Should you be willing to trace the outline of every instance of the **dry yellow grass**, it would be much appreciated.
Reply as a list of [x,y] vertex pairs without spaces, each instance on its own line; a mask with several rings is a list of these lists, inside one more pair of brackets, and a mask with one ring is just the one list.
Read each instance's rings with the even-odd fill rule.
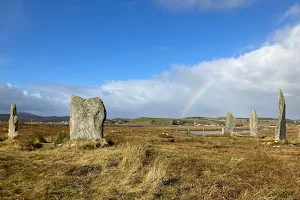
[[[282,144],[273,144],[274,135],[272,130],[260,132],[259,138],[213,135],[190,135],[180,132],[176,132],[174,128],[158,127],[105,127],[106,138],[113,146],[102,148],[96,148],[95,143],[87,141],[74,142],[57,138],[59,134],[68,133],[68,127],[58,126],[20,125],[20,137],[14,141],[4,140],[7,130],[7,124],[2,123],[0,127],[0,156],[0,199],[300,199],[300,149],[298,143],[298,127],[288,127],[287,135],[289,140]],[[61,145],[55,145],[54,140],[57,144],[61,141],[65,142]]]

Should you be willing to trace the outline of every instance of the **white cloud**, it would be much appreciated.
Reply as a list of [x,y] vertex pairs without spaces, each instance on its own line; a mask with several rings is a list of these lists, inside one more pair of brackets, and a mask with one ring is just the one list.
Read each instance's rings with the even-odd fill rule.
[[28,95],[28,93],[25,89],[25,91],[23,91],[23,95],[26,96]]
[[252,108],[256,108],[259,116],[276,117],[278,108],[277,101],[277,92],[280,87],[285,94],[287,105],[287,116],[291,118],[300,118],[300,106],[299,102],[300,96],[300,24],[276,30],[261,47],[244,54],[238,57],[224,58],[208,61],[204,61],[192,66],[180,64],[172,66],[172,68],[147,80],[111,81],[98,87],[88,87],[60,84],[28,84],[27,95],[24,95],[24,90],[5,84],[0,85],[0,95],[2,99],[0,106],[0,111],[5,103],[7,110],[11,101],[18,101],[23,110],[34,110],[48,113],[58,109],[62,115],[68,114],[70,96],[74,94],[84,97],[91,97],[98,96],[102,98],[108,111],[109,117],[137,117],[141,116],[160,117],[170,117],[195,116],[224,116],[227,111],[231,111],[235,115],[239,117],[248,117]]
[[0,108],[0,112],[4,113],[8,113],[10,108],[10,103],[16,103],[18,112],[27,112],[38,113],[44,115],[60,114],[58,115],[64,114],[64,115],[68,113],[68,105],[54,98],[47,98],[42,96],[39,92],[35,93],[31,93],[9,83],[0,83],[0,93],[1,99]]
[[17,88],[17,86],[15,86],[9,83],[6,83],[6,86],[9,88]]
[[297,4],[295,4],[292,6],[280,17],[279,22],[281,23],[286,20],[289,19],[293,19],[298,17],[299,19],[300,15],[300,6],[297,2]]
[[254,2],[256,0],[221,0],[223,1],[217,0],[157,0],[158,3],[162,6],[168,9],[173,10],[192,10],[194,9],[199,10],[220,9],[232,9],[246,6]]
[[286,97],[295,96],[294,94],[286,93],[284,93],[285,98]]
[[41,99],[42,97],[40,93],[38,92],[31,94],[31,96]]

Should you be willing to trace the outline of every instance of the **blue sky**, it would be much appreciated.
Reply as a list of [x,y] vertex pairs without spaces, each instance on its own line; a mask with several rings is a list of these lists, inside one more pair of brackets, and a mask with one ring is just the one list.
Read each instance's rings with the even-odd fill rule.
[[[272,37],[278,31],[287,29],[292,30],[298,25],[298,1],[292,0],[287,1],[277,0],[224,0],[224,4],[214,0],[124,0],[120,1],[72,0],[53,0],[49,1],[27,0],[0,1],[0,83],[8,83],[19,88],[20,92],[26,91],[42,98],[52,99],[51,105],[61,101],[67,104],[69,97],[72,93],[84,96],[99,96],[105,98],[105,94],[115,95],[112,99],[107,98],[108,106],[113,116],[123,116],[134,117],[147,115],[160,117],[165,116],[181,117],[181,109],[175,112],[172,107],[167,108],[168,98],[173,99],[173,95],[181,92],[185,95],[191,94],[206,81],[202,73],[207,73],[208,77],[215,74],[205,64],[232,58],[238,60],[240,56],[247,55],[271,44],[267,44],[270,38],[276,43],[283,44],[283,38],[280,42],[277,37]],[[200,97],[187,115],[221,115],[227,110],[209,106],[209,93],[205,104]],[[185,87],[179,91],[175,90],[160,101],[152,101],[149,96],[164,94],[164,91],[149,92],[155,87],[148,88],[150,83],[154,85],[159,78],[163,84],[177,82],[176,88]],[[56,113],[57,115],[68,114],[68,109],[62,112],[51,110],[46,111],[21,106],[21,110],[28,110],[45,115]],[[183,78],[182,73],[189,73],[195,69],[199,70],[199,81],[189,82],[190,78]],[[263,112],[263,115],[276,115],[276,88],[271,93],[275,99],[273,107]],[[237,111],[238,115],[248,115],[248,105],[244,105]],[[131,99],[144,99],[131,108],[125,103]],[[158,113],[152,112],[152,105],[165,108],[166,112]],[[180,96],[179,101],[174,103],[183,107],[188,100]],[[297,99],[298,95],[290,92],[291,88],[283,84],[282,87]],[[130,90],[137,86],[146,85],[142,88],[136,89],[139,93]],[[11,101],[25,102],[16,97],[12,97]],[[243,70],[254,68],[247,64]],[[162,81],[166,72],[170,77]],[[127,100],[121,99],[117,95],[126,96]],[[214,86],[209,90],[216,90],[219,86]],[[170,90],[173,86],[167,85],[166,90]],[[234,109],[232,105],[228,105],[228,110]],[[264,68],[260,67],[257,73],[262,72]],[[265,108],[262,103],[256,106]],[[94,93],[87,93],[90,89]],[[263,94],[267,95],[269,90]]]
[[[156,74],[169,69],[170,65],[176,63],[193,64],[203,60],[209,60],[222,57],[231,57],[248,45],[258,45],[262,43],[270,31],[280,26],[273,21],[291,5],[292,1],[267,0],[255,3],[245,8],[228,10],[188,11],[174,12],[160,6],[158,1],[115,1],[73,1],[61,0],[47,1],[30,0],[22,1],[1,1],[0,13],[2,13],[1,20],[6,30],[1,34],[4,39],[0,54],[11,60],[4,67],[0,77],[2,81],[10,82],[14,72],[10,68],[18,69],[17,80],[12,83],[22,84],[22,82],[57,82],[81,85],[96,85],[101,84],[108,80],[124,80],[149,78]],[[23,9],[17,10],[13,7],[18,3],[22,5]],[[13,20],[8,19],[12,15],[19,15]],[[49,77],[45,81],[45,74]],[[23,12],[17,14],[10,12]]]

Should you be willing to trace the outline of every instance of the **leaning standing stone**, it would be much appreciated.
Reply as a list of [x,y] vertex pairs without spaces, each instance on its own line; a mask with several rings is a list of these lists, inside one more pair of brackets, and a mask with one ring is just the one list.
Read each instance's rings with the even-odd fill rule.
[[102,101],[99,97],[84,99],[78,96],[71,96],[70,109],[70,140],[77,139],[104,139],[103,130],[103,124],[106,119],[106,110]]
[[286,108],[285,99],[281,90],[282,89],[279,89],[278,98],[279,111],[278,114],[278,119],[275,131],[275,141],[284,140],[286,139]]
[[235,117],[229,112],[227,112],[226,117],[226,122],[224,130],[225,135],[226,134],[231,134],[231,136],[234,132],[235,124]]
[[258,123],[258,117],[256,111],[253,109],[251,113],[250,120],[250,130],[251,136],[256,137],[257,137],[258,129],[257,125]]
[[18,136],[18,120],[17,113],[16,104],[11,104],[10,112],[9,127],[8,133],[8,137],[12,139]]

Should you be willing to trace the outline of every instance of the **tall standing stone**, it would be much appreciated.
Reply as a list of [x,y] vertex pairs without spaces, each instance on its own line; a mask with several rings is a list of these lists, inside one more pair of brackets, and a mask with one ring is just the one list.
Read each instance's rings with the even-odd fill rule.
[[235,123],[236,118],[231,114],[233,113],[227,112],[226,117],[226,122],[224,130],[225,135],[226,134],[230,134],[232,135],[234,133]]
[[257,137],[258,129],[257,124],[258,126],[258,117],[256,112],[257,111],[253,109],[251,113],[250,120],[250,130],[251,136],[256,137]]
[[275,131],[275,141],[284,140],[286,139],[286,108],[285,99],[281,89],[279,89],[278,96],[278,104],[279,106],[278,119]]
[[300,140],[300,128],[298,126],[298,132],[299,130],[298,137],[298,143]]
[[77,139],[104,139],[103,130],[103,124],[106,119],[106,110],[104,105],[102,101],[99,97],[84,99],[78,96],[72,95],[70,105],[70,140]]
[[10,112],[9,127],[8,133],[8,137],[13,139],[14,138],[18,136],[18,120],[17,113],[16,104],[11,104]]

